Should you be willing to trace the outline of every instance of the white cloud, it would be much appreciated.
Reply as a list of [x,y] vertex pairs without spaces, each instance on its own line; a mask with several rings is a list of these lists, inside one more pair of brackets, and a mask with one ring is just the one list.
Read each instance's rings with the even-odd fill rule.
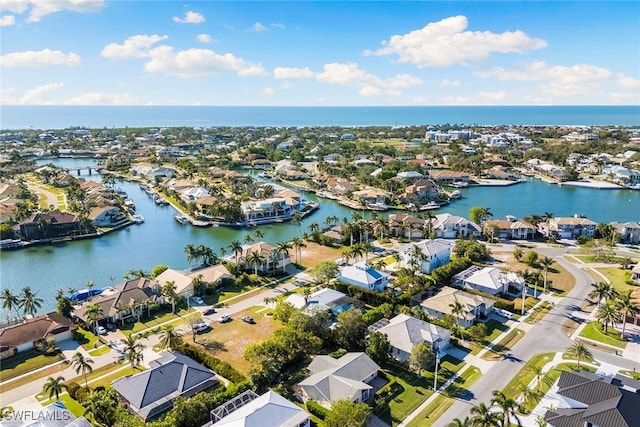
[[0,0],[0,8],[7,11],[20,14],[24,12],[27,8],[29,1],[27,0]]
[[508,31],[498,34],[487,31],[465,31],[468,25],[467,17],[463,16],[454,16],[434,23],[430,23],[422,28],[403,35],[394,35],[387,41],[382,42],[383,47],[374,51],[368,50],[364,52],[365,56],[370,55],[380,56],[389,55],[398,55],[398,62],[415,64],[419,67],[446,67],[459,64],[486,59],[492,53],[524,53],[525,51],[545,48],[548,44],[543,40],[530,37],[522,31]]
[[270,25],[273,27],[281,29],[284,29],[285,27],[285,25],[280,23],[271,23]]
[[507,96],[506,92],[502,91],[498,91],[494,92],[480,92],[479,95],[480,100],[486,103],[495,103],[499,101],[501,101],[507,98]]
[[423,105],[427,103],[427,98],[423,96],[413,96],[415,97],[411,97],[410,99],[413,104],[419,105]]
[[76,54],[71,52],[67,53],[57,50],[44,49],[40,51],[32,51],[14,52],[0,56],[0,65],[8,67],[34,67],[55,66],[59,65],[68,66],[77,66],[81,64],[81,58]]
[[105,46],[101,52],[102,57],[116,59],[123,59],[133,57],[148,57],[152,46],[160,41],[167,39],[169,36],[151,35],[142,34],[144,35],[136,35],[128,37],[123,44],[112,43]]
[[235,71],[241,76],[253,76],[266,74],[264,68],[259,64],[254,64],[247,61],[230,53],[220,55],[211,50],[194,48],[176,52],[169,46],[161,46],[152,50],[149,54],[151,60],[145,64],[144,69],[148,72],[156,72],[177,77],[186,78],[214,75],[222,71],[229,70]]
[[273,72],[274,78],[279,79],[304,79],[313,78],[314,74],[308,67],[303,68],[285,67],[276,67]]
[[256,22],[251,29],[252,31],[256,32],[260,32],[267,31],[268,29],[268,28],[259,22]]
[[25,91],[23,95],[17,98],[11,96],[16,92],[14,88],[7,88],[2,90],[0,101],[2,104],[13,105],[28,105],[52,103],[54,102],[43,100],[42,95],[63,87],[63,83],[51,83],[39,86]]
[[63,99],[47,98],[46,95],[59,89],[65,86],[63,83],[58,82],[42,85],[25,91],[23,95],[17,98],[11,96],[16,92],[14,88],[3,89],[0,98],[0,102],[9,105],[135,105],[140,104],[137,98],[127,93],[112,94],[101,92],[92,92],[82,93],[67,99]]
[[62,101],[61,104],[66,105],[139,105],[140,101],[134,96],[128,93],[120,93],[112,94],[101,92],[89,92],[87,93],[82,93],[66,100]]
[[0,18],[0,27],[9,26],[15,25],[15,16],[11,15],[5,15],[1,17]]
[[184,18],[176,17],[172,17],[173,21],[178,23],[185,24],[199,24],[206,21],[203,15],[199,13],[191,11],[186,12],[186,13]]
[[450,80],[446,78],[444,78],[441,82],[442,85],[445,86],[449,86],[458,87],[461,85],[460,81],[456,79],[452,80]]
[[27,22],[38,22],[43,17],[52,13],[66,10],[83,13],[99,12],[105,5],[105,0],[29,0],[28,2],[32,7]]
[[624,75],[620,75],[618,81],[619,85],[626,89],[640,89],[640,80],[630,77]]
[[446,96],[440,98],[443,104],[450,105],[469,105],[473,104],[473,102],[472,98],[468,97],[463,97],[457,96],[459,97],[451,96]]
[[196,39],[202,43],[209,43],[213,42],[213,38],[210,35],[206,34],[199,34]]
[[574,84],[599,81],[611,78],[612,74],[608,69],[586,64],[579,64],[571,66],[556,65],[554,66],[549,65],[542,61],[536,61],[516,69],[509,70],[499,67],[475,72],[476,75],[483,78],[496,78],[503,81],[515,80],[516,81],[529,81],[552,80],[560,84]]
[[274,89],[270,87],[266,87],[261,90],[261,94],[263,95],[270,96],[275,94],[275,90]]
[[640,94],[627,92],[622,93],[618,92],[609,93],[609,98],[612,103],[617,104],[631,104],[636,105],[640,104]]

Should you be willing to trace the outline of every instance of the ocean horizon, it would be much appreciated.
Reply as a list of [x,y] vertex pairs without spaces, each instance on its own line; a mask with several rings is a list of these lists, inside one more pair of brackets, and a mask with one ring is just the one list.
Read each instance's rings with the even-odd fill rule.
[[48,130],[74,127],[91,128],[157,127],[244,127],[248,126],[295,127],[328,126],[360,127],[369,126],[412,126],[449,124],[490,126],[494,125],[583,126],[640,126],[640,105],[614,106],[406,106],[382,107],[378,106],[322,107],[289,106],[283,107],[209,106],[37,106],[1,105],[0,110],[0,129],[4,131],[27,129]]

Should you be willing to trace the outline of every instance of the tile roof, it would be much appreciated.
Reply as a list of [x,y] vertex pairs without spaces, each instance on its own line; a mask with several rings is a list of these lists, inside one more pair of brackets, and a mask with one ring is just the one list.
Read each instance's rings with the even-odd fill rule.
[[56,312],[52,312],[47,314],[38,316],[28,319],[23,323],[0,329],[0,347],[16,347],[19,345],[47,338],[54,335],[67,331],[73,328],[73,324],[71,320]]

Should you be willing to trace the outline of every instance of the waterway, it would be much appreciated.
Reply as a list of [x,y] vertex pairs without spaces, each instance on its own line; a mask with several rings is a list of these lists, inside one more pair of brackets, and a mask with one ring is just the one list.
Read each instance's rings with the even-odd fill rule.
[[[259,229],[264,235],[263,240],[275,243],[289,240],[295,236],[300,236],[311,222],[323,223],[326,217],[351,218],[354,211],[331,200],[318,198],[310,193],[303,192],[303,197],[321,203],[320,209],[304,219],[300,226],[290,222],[259,226],[251,229],[215,228],[200,228],[180,224],[174,219],[175,211],[171,206],[158,206],[134,183],[122,181],[117,184],[135,203],[137,211],[145,217],[145,224],[133,225],[100,238],[18,250],[0,252],[0,282],[3,288],[10,288],[17,292],[24,286],[30,286],[45,300],[41,312],[55,308],[55,289],[83,288],[87,281],[93,281],[98,288],[121,282],[124,272],[140,269],[150,271],[155,265],[164,264],[176,269],[188,268],[183,248],[188,244],[203,244],[213,248],[220,256],[220,249],[234,240],[244,241],[245,235],[253,235],[254,230]],[[627,221],[640,221],[640,191],[624,190],[600,190],[547,184],[535,178],[524,183],[506,187],[474,187],[461,190],[462,198],[434,212],[439,213],[448,212],[468,218],[470,208],[476,206],[489,206],[495,218],[503,218],[507,215],[524,216],[534,213],[552,212],[557,216],[584,214],[596,222]],[[65,167],[87,166],[92,161],[87,159],[58,159],[53,163]],[[81,177],[100,181],[100,176],[95,174],[88,176],[86,170]]]

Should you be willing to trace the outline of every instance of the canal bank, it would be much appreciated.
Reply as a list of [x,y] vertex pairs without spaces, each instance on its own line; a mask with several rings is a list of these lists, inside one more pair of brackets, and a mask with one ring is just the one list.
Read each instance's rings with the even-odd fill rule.
[[[328,199],[322,199],[309,192],[301,192],[304,198],[320,204],[320,208],[297,224],[291,222],[277,223],[242,229],[224,227],[204,228],[179,224],[175,219],[176,212],[172,207],[157,205],[136,183],[121,181],[116,184],[135,202],[137,212],[144,216],[145,223],[123,229],[95,239],[58,243],[13,251],[0,251],[0,279],[3,286],[17,292],[24,286],[31,286],[45,300],[41,312],[55,309],[55,289],[84,288],[88,281],[94,282],[97,288],[121,283],[123,274],[133,270],[150,271],[155,265],[164,264],[176,269],[189,268],[183,249],[188,244],[203,244],[213,249],[218,255],[229,254],[228,244],[234,240],[244,242],[247,236],[255,241],[255,231],[258,230],[265,236],[259,239],[275,243],[291,240],[306,231],[313,221],[321,225],[328,216],[351,219],[355,211]],[[496,219],[509,215],[520,217],[536,213],[553,212],[555,216],[570,216],[583,213],[596,222],[627,221],[640,221],[640,192],[629,190],[600,190],[562,186],[530,179],[521,184],[504,187],[476,187],[459,189],[462,197],[443,208],[431,211],[435,214],[448,212],[468,218],[470,208],[476,206],[488,206]],[[89,159],[58,159],[53,164],[69,167],[85,166]],[[90,176],[83,174],[86,179],[101,180],[95,173]],[[387,215],[393,211],[378,214]]]

